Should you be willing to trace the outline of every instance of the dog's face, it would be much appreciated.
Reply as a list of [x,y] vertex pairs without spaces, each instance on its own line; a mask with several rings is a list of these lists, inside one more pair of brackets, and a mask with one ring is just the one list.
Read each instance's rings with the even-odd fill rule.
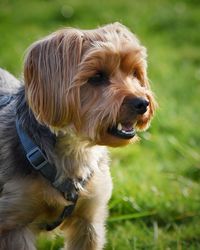
[[75,134],[95,144],[114,146],[120,146],[128,144],[135,136],[136,130],[143,130],[147,128],[155,110],[155,102],[148,81],[146,71],[146,52],[145,48],[141,46],[137,38],[125,27],[119,23],[115,23],[95,30],[88,30],[66,29],[56,32],[42,40],[35,43],[30,49],[26,57],[24,74],[27,100],[38,121],[57,130],[70,129]]

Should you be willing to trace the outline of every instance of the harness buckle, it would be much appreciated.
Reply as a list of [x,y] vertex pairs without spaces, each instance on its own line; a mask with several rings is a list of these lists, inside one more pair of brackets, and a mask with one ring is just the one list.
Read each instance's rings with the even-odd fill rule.
[[47,164],[48,162],[45,156],[42,151],[41,151],[39,147],[36,147],[34,148],[26,154],[26,156],[30,163],[34,168],[34,169],[39,170]]

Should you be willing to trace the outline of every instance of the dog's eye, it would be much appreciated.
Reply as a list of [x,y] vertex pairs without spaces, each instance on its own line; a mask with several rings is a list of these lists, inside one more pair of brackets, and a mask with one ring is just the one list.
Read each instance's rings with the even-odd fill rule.
[[138,78],[138,73],[136,69],[134,69],[132,74],[134,78]]
[[93,76],[88,79],[88,83],[89,83],[95,86],[99,86],[108,82],[108,78],[106,73],[102,72],[99,72],[97,73]]

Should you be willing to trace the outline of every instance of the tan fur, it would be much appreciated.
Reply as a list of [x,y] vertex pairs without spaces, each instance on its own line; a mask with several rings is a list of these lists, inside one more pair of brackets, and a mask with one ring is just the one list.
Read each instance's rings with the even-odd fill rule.
[[[102,250],[105,243],[105,222],[107,215],[107,204],[110,198],[112,190],[112,183],[109,170],[109,160],[105,146],[121,146],[126,145],[136,139],[122,139],[112,135],[107,132],[108,127],[124,121],[129,121],[135,123],[138,130],[142,130],[147,128],[154,113],[156,105],[147,77],[146,49],[140,45],[139,40],[123,25],[116,23],[93,30],[63,29],[33,44],[29,49],[25,60],[24,75],[27,101],[39,123],[47,125],[57,136],[55,148],[57,156],[55,162],[58,172],[58,183],[63,177],[78,178],[86,178],[92,173],[92,177],[85,187],[77,187],[80,189],[78,202],[72,215],[63,222],[61,229],[65,231],[67,240],[66,249],[71,250]],[[64,206],[68,204],[61,194],[50,185],[42,176],[30,176],[23,179],[8,182],[3,191],[13,193],[10,198],[9,203],[13,203],[13,211],[8,211],[4,222],[0,228],[2,233],[14,228],[17,221],[28,224],[28,228],[34,232],[38,231],[38,224],[55,220],[60,214]],[[147,111],[141,115],[133,115],[127,103],[133,97],[143,97],[150,102]],[[93,86],[87,81],[100,71],[106,72],[109,78],[107,83],[100,86]]]

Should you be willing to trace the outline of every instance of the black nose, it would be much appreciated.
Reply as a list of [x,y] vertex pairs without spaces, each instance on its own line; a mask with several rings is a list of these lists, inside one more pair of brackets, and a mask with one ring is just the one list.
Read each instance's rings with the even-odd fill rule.
[[141,115],[145,113],[147,110],[148,104],[149,106],[149,101],[143,98],[140,98],[136,97],[138,98],[134,98],[130,100],[129,99],[129,103],[131,106],[136,112],[136,113]]

